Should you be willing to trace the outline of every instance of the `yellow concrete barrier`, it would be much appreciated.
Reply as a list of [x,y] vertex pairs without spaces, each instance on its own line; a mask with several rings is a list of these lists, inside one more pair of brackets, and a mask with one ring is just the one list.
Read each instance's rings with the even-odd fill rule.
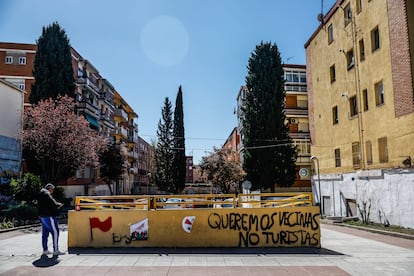
[[319,208],[314,206],[306,206],[298,207],[292,206],[290,207],[252,208],[160,209],[156,210],[134,209],[113,209],[109,208],[77,211],[68,211],[68,248],[84,247],[235,247],[320,247],[320,225]]

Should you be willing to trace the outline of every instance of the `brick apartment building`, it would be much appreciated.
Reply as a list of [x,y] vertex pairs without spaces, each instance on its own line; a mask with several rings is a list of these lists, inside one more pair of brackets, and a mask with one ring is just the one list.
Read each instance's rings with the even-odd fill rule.
[[[135,121],[139,116],[121,96],[107,79],[101,76],[99,72],[90,61],[81,56],[75,49],[71,47],[72,63],[76,87],[77,112],[89,121],[90,127],[98,131],[110,140],[115,140],[121,144],[122,150],[127,157],[125,165],[126,172],[119,180],[118,193],[128,194],[134,192],[134,186],[138,185],[138,149],[138,126]],[[32,73],[34,61],[37,48],[35,44],[12,43],[0,42],[0,78],[26,91],[24,102],[28,105],[31,86],[35,81]],[[75,176],[59,184],[65,188],[67,197],[72,197],[77,195],[98,194],[104,195],[109,193],[108,186],[99,179],[99,168],[87,167],[77,171]]]

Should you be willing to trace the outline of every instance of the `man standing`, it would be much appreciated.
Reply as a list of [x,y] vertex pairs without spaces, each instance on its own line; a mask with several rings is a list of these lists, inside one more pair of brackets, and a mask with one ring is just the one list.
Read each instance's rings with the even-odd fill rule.
[[42,238],[43,254],[47,255],[51,253],[48,249],[48,237],[50,232],[53,240],[53,255],[56,256],[60,255],[64,255],[65,253],[59,251],[58,245],[59,233],[58,217],[59,212],[59,208],[63,206],[63,204],[58,202],[53,198],[52,194],[55,188],[54,184],[48,183],[45,187],[41,189],[40,194],[38,201],[38,210],[42,226]]

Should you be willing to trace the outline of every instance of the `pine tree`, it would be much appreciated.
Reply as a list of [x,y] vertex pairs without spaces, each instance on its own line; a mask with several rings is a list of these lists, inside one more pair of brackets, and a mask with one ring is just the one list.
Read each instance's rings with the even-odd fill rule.
[[248,91],[245,104],[243,108],[243,124],[242,133],[244,149],[243,156],[244,157],[243,168],[247,174],[246,178],[252,182],[254,188],[270,188],[273,192],[275,184],[281,187],[288,187],[293,184],[295,177],[295,172],[296,150],[292,145],[292,141],[288,134],[288,127],[285,122],[284,105],[285,99],[283,70],[279,51],[276,44],[266,43],[262,43],[257,45],[248,62],[248,74],[246,78],[246,84]]
[[75,84],[72,62],[69,40],[64,30],[60,27],[58,23],[56,21],[47,27],[43,27],[42,33],[37,42],[37,51],[35,56],[33,74],[35,81],[32,86],[29,98],[31,103],[36,103],[40,100],[49,98],[56,99],[58,95],[67,95],[74,98]]
[[156,185],[162,190],[170,192],[175,192],[172,183],[174,174],[173,169],[173,160],[174,156],[173,147],[174,146],[173,139],[173,131],[172,110],[172,106],[170,100],[166,96],[162,110],[162,117],[159,121],[158,125],[157,136],[158,140],[155,152],[155,174],[153,178]]
[[174,159],[173,163],[174,169],[174,180],[173,182],[175,193],[181,192],[185,188],[186,166],[185,146],[184,127],[183,101],[182,96],[182,88],[180,84],[176,99],[174,114],[174,128],[173,132],[174,138]]

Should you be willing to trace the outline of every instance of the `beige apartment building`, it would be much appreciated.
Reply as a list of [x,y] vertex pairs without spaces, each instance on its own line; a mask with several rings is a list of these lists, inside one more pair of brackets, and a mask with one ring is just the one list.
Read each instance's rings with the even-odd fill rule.
[[[414,227],[413,205],[414,181],[413,161],[414,155],[414,94],[413,90],[414,18],[414,2],[406,0],[338,0],[325,16],[320,17],[321,23],[319,27],[305,44],[306,54],[309,103],[309,124],[312,144],[311,148],[315,169],[314,183],[320,187],[318,194],[324,214],[329,216],[360,216],[369,209],[370,220],[383,223]],[[366,210],[361,209],[365,204]]]
[[[77,112],[88,120],[91,128],[99,132],[109,140],[114,140],[121,144],[122,149],[126,157],[125,172],[119,180],[118,187],[114,187],[117,193],[129,194],[134,192],[138,182],[138,170],[140,166],[138,156],[138,125],[136,121],[138,115],[116,90],[109,80],[103,77],[91,62],[78,53],[75,49],[71,47],[72,63],[76,85],[75,89],[77,104]],[[25,104],[29,103],[28,99],[34,79],[32,73],[34,60],[38,45],[31,44],[0,42],[0,79],[8,82],[27,92],[24,97]],[[77,170],[76,175],[58,184],[65,188],[66,196],[71,197],[78,195],[107,195],[109,191],[108,187],[99,177],[99,167],[88,166]]]

